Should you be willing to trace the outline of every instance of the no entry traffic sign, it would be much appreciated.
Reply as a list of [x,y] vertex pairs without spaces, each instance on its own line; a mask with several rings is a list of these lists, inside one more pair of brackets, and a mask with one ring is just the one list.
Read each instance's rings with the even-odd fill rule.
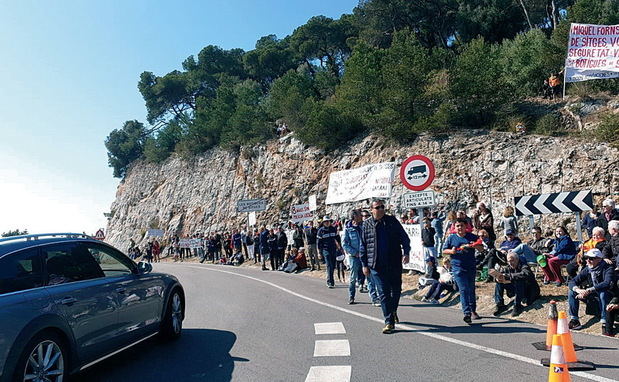
[[431,185],[435,177],[435,169],[433,164],[429,158],[421,155],[415,155],[406,159],[402,164],[400,170],[400,178],[405,187],[414,191],[422,191]]

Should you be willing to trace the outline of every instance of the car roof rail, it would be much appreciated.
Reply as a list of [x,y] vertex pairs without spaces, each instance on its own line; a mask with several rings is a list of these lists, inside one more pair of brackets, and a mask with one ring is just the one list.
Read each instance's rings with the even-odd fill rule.
[[71,238],[83,238],[92,239],[92,236],[82,233],[45,233],[41,234],[33,234],[13,236],[8,237],[4,238],[0,238],[0,243],[10,241],[14,241],[23,240],[27,241],[34,240],[38,240],[48,238],[62,237]]

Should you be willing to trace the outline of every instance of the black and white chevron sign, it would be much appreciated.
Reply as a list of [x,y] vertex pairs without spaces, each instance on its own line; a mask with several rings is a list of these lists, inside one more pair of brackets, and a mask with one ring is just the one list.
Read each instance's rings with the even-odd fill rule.
[[593,200],[591,191],[583,191],[565,192],[515,197],[516,216],[555,213],[588,211],[593,209]]

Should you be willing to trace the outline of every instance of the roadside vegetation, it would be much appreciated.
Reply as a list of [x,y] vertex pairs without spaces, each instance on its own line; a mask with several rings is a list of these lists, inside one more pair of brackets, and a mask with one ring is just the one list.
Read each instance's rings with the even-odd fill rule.
[[[619,0],[361,0],[353,12],[334,19],[322,16],[313,17],[284,39],[271,35],[259,38],[253,50],[225,49],[211,45],[182,61],[182,69],[165,74],[142,72],[137,87],[145,100],[147,121],[128,121],[110,133],[105,142],[114,177],[123,177],[132,161],[143,158],[153,162],[165,161],[173,152],[187,158],[217,146],[229,149],[260,143],[274,137],[276,127],[284,124],[304,143],[327,150],[337,148],[360,134],[372,133],[402,142],[410,141],[423,132],[446,134],[457,129],[483,128],[505,130],[515,120],[530,120],[536,132],[552,131],[557,116],[529,116],[519,105],[528,98],[539,96],[544,78],[561,70],[564,62],[570,23],[619,24]],[[619,93],[619,80],[587,82],[577,91]],[[598,135],[601,139],[616,140],[617,118],[610,118],[603,123]]]

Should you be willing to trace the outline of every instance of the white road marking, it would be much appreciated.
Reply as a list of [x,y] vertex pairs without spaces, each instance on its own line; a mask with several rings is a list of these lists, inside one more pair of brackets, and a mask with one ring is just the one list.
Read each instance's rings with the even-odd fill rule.
[[[434,333],[426,332],[421,328],[417,328],[407,325],[397,324],[398,328],[415,331],[415,333],[436,339],[456,344],[488,353],[505,357],[545,368],[538,359],[533,359],[515,354],[496,349],[459,340]],[[315,299],[290,290],[280,286],[274,283],[250,276],[223,270],[210,268],[209,265],[200,266],[194,265],[187,265],[187,267],[229,274],[253,280],[268,285],[292,295],[317,304],[372,321],[383,323],[383,319],[371,316],[344,308]],[[618,382],[616,380],[584,372],[571,372],[570,374],[598,382]]]
[[352,366],[314,366],[311,367],[307,376],[305,382],[349,382],[351,378],[352,370]]
[[315,335],[332,334],[345,334],[346,331],[342,322],[334,322],[330,323],[314,323],[315,331]]
[[344,339],[345,340],[319,340],[315,341],[314,357],[329,357],[346,356],[350,356],[350,345],[348,340]]

